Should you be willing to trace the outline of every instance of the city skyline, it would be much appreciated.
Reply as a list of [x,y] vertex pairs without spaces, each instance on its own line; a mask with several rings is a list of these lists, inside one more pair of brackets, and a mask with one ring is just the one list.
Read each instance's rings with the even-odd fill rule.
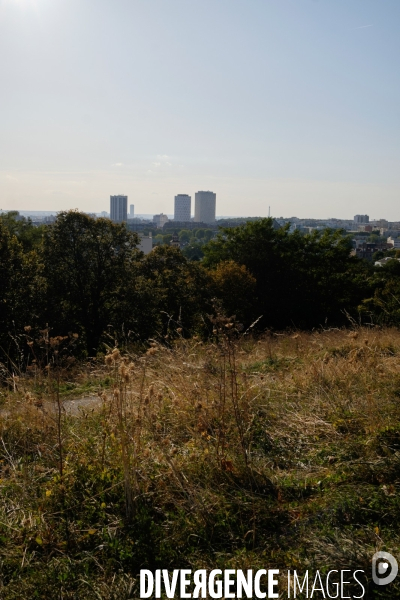
[[[342,215],[325,215],[321,218],[314,215],[298,216],[300,215],[271,214],[270,216],[275,219],[292,219],[305,220],[328,221],[351,221],[358,225],[384,221],[400,223],[400,209],[398,215],[393,219],[389,219],[384,215],[380,214],[371,216],[366,214],[362,215],[353,215],[353,217],[346,217]],[[127,219],[137,218],[151,221],[154,216],[162,214],[168,217],[170,221],[176,220],[174,211],[163,213],[138,213],[129,211],[127,214]],[[51,211],[29,210],[19,209],[17,206],[14,210],[25,216],[56,216],[60,211],[55,210]],[[91,212],[85,211],[81,211],[87,214],[92,214],[98,217],[106,217],[111,218],[111,198],[126,198],[126,206],[129,202],[128,196],[121,195],[109,196],[108,205],[109,211],[95,211]],[[227,215],[219,214],[215,214],[215,220],[225,219],[248,218],[263,218],[263,215],[237,215],[231,214]],[[195,221],[195,214],[191,214],[189,221]],[[0,213],[8,211],[0,207]],[[135,207],[131,203],[130,208]],[[68,210],[77,210],[75,209],[65,209]],[[184,196],[180,194],[176,196]]]
[[[326,227],[332,226],[341,228],[341,222],[347,225],[354,224],[355,228],[372,225],[378,227],[384,227],[392,224],[396,224],[396,229],[400,229],[400,217],[390,220],[381,215],[378,217],[366,215],[355,215],[351,218],[330,215],[320,218],[310,215],[303,217],[296,215],[270,215],[274,220],[289,222],[290,220],[299,222],[312,221],[320,223],[325,223]],[[149,222],[159,221],[158,217],[167,217],[170,222],[175,221],[175,213],[136,213],[133,215],[127,212],[126,219],[127,222],[133,218]],[[128,197],[123,195],[118,196],[110,196],[110,212],[106,211],[88,213],[84,213],[92,216],[109,218],[117,222],[122,222],[112,217],[112,199],[121,199],[124,205],[128,203]],[[57,211],[15,210],[22,216],[36,218],[40,219],[49,216],[56,217]],[[220,220],[224,220],[229,219],[233,220],[246,218],[250,219],[264,218],[260,215],[247,215],[244,217],[237,215],[226,215],[216,214],[214,223]],[[193,214],[187,222],[195,223],[196,219]],[[0,214],[5,211],[0,208]],[[180,224],[186,222],[178,220]],[[211,221],[210,225],[214,224]]]
[[383,8],[374,0],[319,2],[221,0],[168,1],[118,0],[114,3],[70,0],[0,1],[0,72],[2,76],[2,108],[0,146],[0,208],[7,209],[60,211],[73,208],[92,213],[108,209],[108,194],[122,188],[135,205],[136,213],[171,213],[170,200],[180,190],[217,189],[220,214],[268,216],[268,205],[272,214],[324,217],[327,213],[340,215],[344,218],[365,212],[394,220],[400,197],[400,118],[400,84],[398,76],[400,3],[388,0]]

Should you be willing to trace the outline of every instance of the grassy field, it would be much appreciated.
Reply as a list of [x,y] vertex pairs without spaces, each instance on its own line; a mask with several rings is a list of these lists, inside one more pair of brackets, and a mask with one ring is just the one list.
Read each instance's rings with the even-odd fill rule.
[[[299,570],[364,569],[370,578],[372,554],[381,549],[399,556],[400,484],[400,334],[398,330],[361,329],[263,336],[259,338],[239,337],[233,324],[221,318],[215,322],[215,342],[203,343],[198,339],[178,340],[171,349],[154,342],[143,353],[121,355],[117,349],[100,360],[57,368],[55,363],[42,370],[33,366],[17,377],[8,376],[1,391],[0,436],[0,598],[6,600],[26,598],[67,599],[137,599],[139,569],[208,568],[274,568]],[[72,396],[98,393],[98,404],[76,416],[63,407]],[[393,583],[387,589],[368,587],[366,598],[400,598],[400,584]]]

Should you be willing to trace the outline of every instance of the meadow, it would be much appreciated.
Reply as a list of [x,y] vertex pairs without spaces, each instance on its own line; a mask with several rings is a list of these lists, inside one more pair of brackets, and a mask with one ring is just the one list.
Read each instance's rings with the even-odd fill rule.
[[[48,331],[43,333],[48,349],[44,360],[31,362],[28,370],[2,372],[3,385],[0,391],[0,597],[5,600],[26,598],[115,599],[138,598],[139,569],[251,569],[270,568],[307,570],[364,569],[368,577],[366,598],[400,598],[400,585],[393,582],[388,589],[374,589],[370,583],[371,557],[379,549],[399,554],[400,474],[400,332],[393,328],[318,329],[310,332],[270,333],[239,332],[234,321],[221,316],[214,318],[212,339],[180,338],[169,344],[155,341],[129,351],[111,347],[107,354],[82,362],[67,354],[67,338],[51,338]],[[91,404],[80,403],[71,411],[71,399],[91,397]]]

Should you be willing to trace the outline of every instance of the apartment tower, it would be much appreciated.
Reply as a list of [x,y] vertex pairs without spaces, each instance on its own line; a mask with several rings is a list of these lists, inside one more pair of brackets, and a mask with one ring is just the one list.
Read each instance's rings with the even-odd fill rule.
[[202,222],[208,224],[214,224],[216,215],[216,194],[210,191],[200,191],[195,194],[195,211],[194,222]]
[[110,219],[114,222],[127,222],[127,209],[128,197],[124,195],[116,195],[114,196],[110,196]]
[[367,215],[355,215],[354,218],[354,222],[357,224],[368,224],[369,222],[369,216]]
[[191,196],[184,194],[179,194],[175,196],[174,205],[174,220],[182,222],[189,222],[191,219]]

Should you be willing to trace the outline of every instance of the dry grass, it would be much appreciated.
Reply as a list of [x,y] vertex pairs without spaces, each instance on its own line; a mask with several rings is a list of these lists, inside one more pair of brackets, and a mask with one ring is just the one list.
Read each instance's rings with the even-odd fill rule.
[[[230,322],[219,318],[215,323],[215,343],[181,339],[170,349],[153,341],[146,354],[121,356],[117,350],[83,372],[77,367],[61,374],[71,382],[79,380],[80,389],[99,387],[98,407],[77,417],[63,413],[59,431],[56,416],[49,408],[57,389],[47,371],[47,393],[29,373],[13,383],[15,391],[4,392],[0,447],[2,461],[0,515],[1,598],[137,598],[136,577],[140,568],[260,567],[297,568],[363,568],[369,573],[371,556],[378,548],[399,553],[398,521],[400,514],[400,331],[369,329],[271,335],[259,339],[239,338]],[[63,462],[60,468],[60,435]]]

